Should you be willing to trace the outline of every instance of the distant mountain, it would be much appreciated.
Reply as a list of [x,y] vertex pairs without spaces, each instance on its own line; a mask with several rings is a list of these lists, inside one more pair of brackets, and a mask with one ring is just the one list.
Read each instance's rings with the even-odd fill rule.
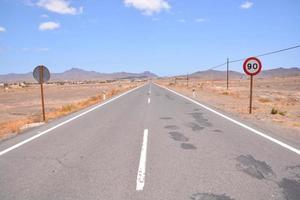
[[[148,71],[146,71],[142,73],[130,73],[126,72],[108,73],[101,73],[93,71],[88,71],[77,68],[73,68],[71,69],[66,71],[62,73],[51,73],[51,76],[50,81],[85,81],[106,80],[124,79],[143,78],[152,78],[157,77],[157,75]],[[34,82],[34,80],[32,76],[32,73],[20,74],[16,74],[12,73],[10,74],[0,75],[0,82],[20,82],[24,81],[29,82]]]
[[33,81],[32,73],[19,74],[13,73],[8,73],[10,74],[0,75],[0,82],[15,82],[32,80]]
[[[293,68],[277,68],[268,70],[264,70],[256,77],[265,78],[284,77],[289,77],[300,76],[300,68],[295,67]],[[210,70],[206,70],[204,71],[199,71],[194,73],[189,76],[191,77],[198,78],[206,80],[222,80],[226,79],[226,71]],[[243,73],[238,72],[234,71],[229,71],[230,80],[231,79],[237,79],[244,78],[246,75]]]
[[300,68],[295,67],[293,68],[280,68],[282,67],[278,68],[267,70],[262,71],[261,74],[258,75],[258,77],[268,78],[269,77],[287,77],[300,76]]
[[[226,79],[227,73],[226,71],[210,70],[206,70],[204,71],[199,71],[194,73],[190,75],[190,77],[203,79],[206,80],[212,80],[210,79],[219,80],[224,80],[225,77]],[[230,78],[233,79],[239,79],[244,76],[242,75],[244,74],[234,71],[229,71]]]

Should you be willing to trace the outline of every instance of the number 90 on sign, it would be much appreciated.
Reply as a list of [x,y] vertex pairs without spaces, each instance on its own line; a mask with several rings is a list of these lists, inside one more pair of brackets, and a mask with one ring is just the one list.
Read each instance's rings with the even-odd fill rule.
[[262,64],[261,64],[260,60],[254,57],[249,57],[251,58],[246,59],[243,65],[244,72],[246,73],[246,74],[251,76],[256,75],[260,72],[262,68]]

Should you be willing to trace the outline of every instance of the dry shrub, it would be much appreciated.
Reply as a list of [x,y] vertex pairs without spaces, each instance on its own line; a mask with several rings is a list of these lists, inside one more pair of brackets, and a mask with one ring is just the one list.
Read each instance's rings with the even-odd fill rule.
[[271,100],[267,98],[261,98],[257,101],[264,103],[268,103],[272,101]]
[[68,113],[74,111],[76,109],[76,105],[72,104],[66,104],[68,105],[63,105],[60,110],[62,113]]
[[118,89],[113,88],[110,93],[111,97],[112,96],[116,95],[119,91]]
[[287,111],[279,111],[279,113],[278,114],[282,116],[285,116],[287,113]]
[[281,111],[275,108],[272,108],[271,113],[271,114],[275,115],[276,114],[280,114],[278,115],[285,116],[287,113],[287,111]]
[[10,121],[6,122],[0,123],[0,138],[6,135],[6,134],[13,133],[19,133],[21,129],[24,125],[37,122],[38,119],[35,117],[28,117],[30,118],[25,118],[17,120]]
[[[71,104],[68,104],[64,105],[57,109],[51,112],[47,112],[46,115],[46,119],[49,120],[57,118],[63,116],[95,104],[101,102],[102,99],[100,95],[98,95],[90,98],[86,100]],[[21,129],[24,125],[41,121],[41,116],[32,116],[27,118],[11,121],[0,123],[0,138],[8,134],[13,133],[19,133]],[[116,89],[114,88],[108,93],[107,98],[114,96],[123,91],[130,89],[132,87],[128,87],[126,88],[122,88],[122,90]]]
[[295,122],[294,121],[293,126],[298,127],[300,127],[300,122]]
[[278,112],[278,110],[274,108],[272,108],[271,113],[273,115],[277,114]]

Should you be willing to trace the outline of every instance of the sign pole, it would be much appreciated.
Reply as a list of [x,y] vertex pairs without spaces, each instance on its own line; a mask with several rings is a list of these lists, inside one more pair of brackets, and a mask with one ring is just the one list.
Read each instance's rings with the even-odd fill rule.
[[252,103],[253,85],[253,76],[259,74],[262,69],[262,65],[261,61],[258,58],[254,57],[250,57],[246,59],[243,64],[243,69],[246,74],[250,76],[250,97],[249,110],[249,114],[253,113],[252,112]]
[[44,91],[43,84],[48,81],[49,81],[50,77],[50,73],[47,67],[43,66],[44,65],[40,65],[36,67],[35,67],[33,71],[33,76],[34,78],[40,85],[41,99],[42,107],[43,121],[46,121],[45,111],[44,96]]
[[44,99],[43,83],[44,79],[43,81],[44,74],[44,70],[42,66],[39,71],[40,73],[40,80],[41,96],[42,105],[43,121],[47,120],[46,119],[45,114]]
[[229,58],[227,58],[227,91],[229,88]]
[[251,75],[250,84],[250,101],[249,110],[249,114],[253,113],[252,112],[252,100],[253,86],[253,75]]

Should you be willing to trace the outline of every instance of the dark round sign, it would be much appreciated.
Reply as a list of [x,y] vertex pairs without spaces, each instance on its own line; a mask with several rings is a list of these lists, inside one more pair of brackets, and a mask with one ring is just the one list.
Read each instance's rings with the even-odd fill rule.
[[36,67],[33,72],[33,76],[35,80],[39,83],[44,83],[48,81],[49,81],[50,77],[50,73],[48,69],[46,69],[48,68],[42,65],[40,65]]
[[243,64],[243,69],[246,74],[252,76],[256,75],[261,72],[262,66],[261,62],[258,58],[254,57],[251,57],[247,58]]

